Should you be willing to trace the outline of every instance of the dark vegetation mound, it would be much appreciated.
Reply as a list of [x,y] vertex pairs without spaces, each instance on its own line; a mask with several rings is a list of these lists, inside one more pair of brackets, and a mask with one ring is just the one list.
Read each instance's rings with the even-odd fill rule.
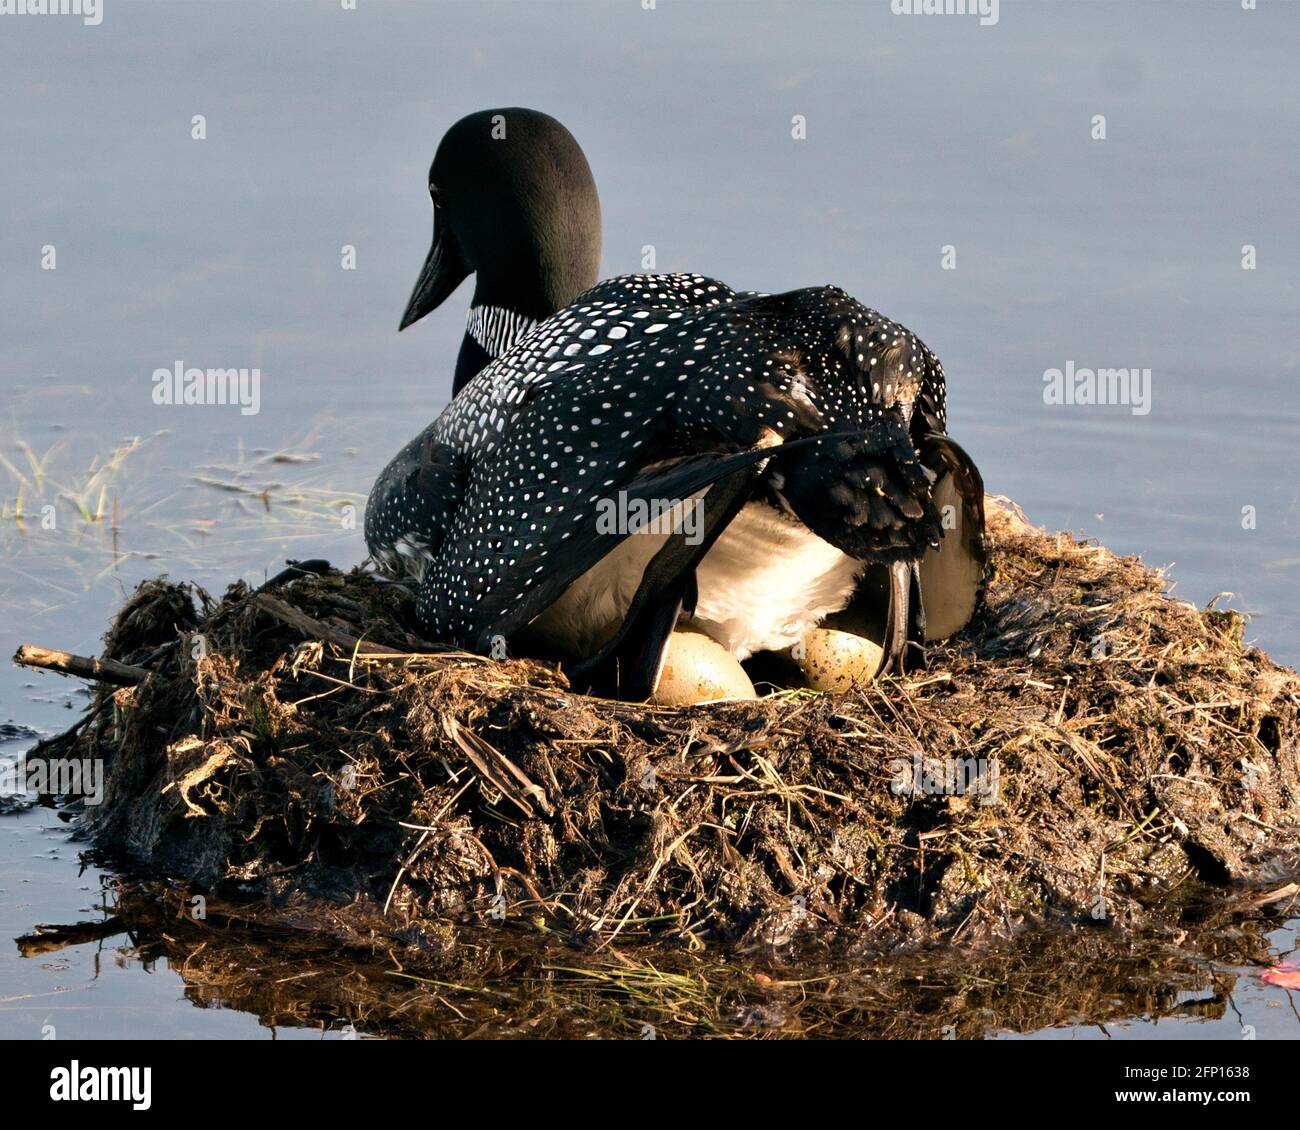
[[553,667],[426,650],[407,630],[408,594],[363,572],[301,575],[252,591],[238,583],[221,599],[160,579],[140,586],[108,633],[106,658],[149,670],[140,684],[101,690],[89,718],[43,753],[106,759],[106,800],[82,818],[95,843],[148,871],[218,893],[263,897],[305,923],[304,897],[331,908],[319,921],[353,921],[362,934],[436,945],[452,920],[525,921],[579,942],[646,937],[775,945],[802,937],[837,938],[878,949],[923,939],[967,941],[1015,933],[1020,924],[1088,924],[1148,928],[1173,921],[1184,885],[1232,884],[1234,900],[1287,897],[1300,855],[1300,677],[1242,644],[1242,617],[1170,598],[1160,574],[1097,545],[1034,529],[1012,508],[989,500],[995,571],[983,611],[964,634],[933,651],[925,670],[838,697],[787,690],[759,701],[660,709],[577,696]]

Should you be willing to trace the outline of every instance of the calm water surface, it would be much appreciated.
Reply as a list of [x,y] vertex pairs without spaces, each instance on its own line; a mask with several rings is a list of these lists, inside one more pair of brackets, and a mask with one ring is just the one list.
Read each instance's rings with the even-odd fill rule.
[[[964,17],[893,17],[886,0],[818,4],[731,2],[490,3],[280,3],[108,1],[101,27],[62,17],[1,17],[0,308],[0,620],[5,650],[27,640],[93,654],[111,611],[139,579],[165,571],[219,590],[238,576],[259,580],[289,556],[325,556],[344,566],[365,556],[359,530],[345,528],[378,469],[446,402],[467,292],[400,337],[395,328],[430,235],[424,173],[442,130],[464,112],[490,105],[534,105],[563,119],[586,148],[603,197],[606,275],[638,269],[649,245],[659,270],[699,269],[741,288],[776,290],[833,282],[917,331],[945,361],[952,431],[982,467],[989,490],[1016,498],[1037,523],[1083,531],[1171,570],[1180,595],[1201,603],[1224,591],[1254,617],[1248,635],[1284,663],[1299,661],[1300,437],[1300,228],[1296,225],[1300,82],[1294,67],[1300,5],[1276,2],[1245,13],[1231,0],[1086,4],[1004,0],[993,28]],[[118,938],[24,959],[6,942],[39,923],[94,919],[104,875],[82,869],[56,815],[38,810],[0,817],[0,1035],[27,1036],[54,1017],[66,1034],[251,1036],[265,1031],[250,1012],[192,1007],[166,961],[143,962]],[[0,673],[1,757],[68,724],[82,699],[74,685],[7,666]],[[1111,1029],[1125,1035],[1300,1034],[1287,994],[1243,973],[1225,1018],[1142,1022]],[[261,368],[261,411],[154,405],[151,373],[176,364]],[[1068,363],[1151,369],[1151,408],[1045,405],[1043,373]],[[356,271],[340,269],[342,246],[356,247]],[[1279,955],[1296,946],[1293,930],[1275,935]],[[1256,247],[1257,269],[1242,270],[1243,245]],[[1106,116],[1106,140],[1091,138],[1096,114]],[[791,139],[794,115],[805,119],[807,140]],[[201,113],[207,140],[190,137]]]

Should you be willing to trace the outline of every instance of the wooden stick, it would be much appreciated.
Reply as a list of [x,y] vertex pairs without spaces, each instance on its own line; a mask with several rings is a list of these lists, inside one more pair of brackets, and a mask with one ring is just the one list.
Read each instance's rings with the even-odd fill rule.
[[[150,672],[146,668],[121,663],[115,660],[80,656],[64,651],[23,643],[13,657],[15,663],[30,667],[51,670],[62,674],[116,685],[131,686],[141,684]],[[288,604],[264,592],[258,592],[250,597],[250,602],[271,615],[308,635],[356,652],[363,658],[408,659],[416,655],[377,644],[363,641],[341,630],[311,618]],[[160,649],[151,659],[175,644]],[[314,566],[316,562],[306,562],[303,566]]]
[[[146,668],[122,663],[112,659],[87,657],[30,644],[22,644],[12,658],[15,663],[30,667],[51,670],[61,674],[117,685],[132,686],[142,683],[150,672]],[[403,652],[375,643],[369,643],[307,616],[286,603],[264,593],[258,593],[251,597],[251,602],[261,609],[310,636],[330,642],[350,651],[358,651],[360,658],[405,659],[419,657],[414,653]]]
[[483,777],[512,802],[529,818],[534,817],[534,810],[520,790],[533,799],[547,816],[553,816],[553,810],[544,791],[537,785],[511,760],[480,736],[459,724],[454,717],[448,715],[443,718],[445,730]]
[[22,644],[13,657],[14,662],[21,665],[55,671],[61,674],[125,686],[133,686],[143,682],[149,673],[145,668],[128,665],[111,659],[101,659],[76,655],[63,651],[44,648],[29,644]]

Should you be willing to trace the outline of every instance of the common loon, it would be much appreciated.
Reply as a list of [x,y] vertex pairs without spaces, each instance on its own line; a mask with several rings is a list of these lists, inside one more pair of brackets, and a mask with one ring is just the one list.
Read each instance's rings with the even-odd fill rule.
[[[738,294],[721,282],[693,274],[623,276],[565,295],[595,278],[600,215],[586,159],[562,125],[531,111],[500,110],[471,115],[449,130],[434,160],[435,244],[402,324],[434,308],[472,268],[479,272],[469,329],[458,363],[457,394],[442,415],[404,448],[378,478],[367,506],[365,538],[380,570],[419,582],[418,623],[427,637],[487,654],[526,636],[565,660],[576,685],[640,699],[654,690],[670,635],[680,622],[702,630],[737,657],[789,648],[830,617],[876,619],[888,666],[901,667],[908,644],[947,635],[964,625],[978,602],[984,567],[982,480],[970,459],[945,433],[945,383],[940,362],[915,335],[831,286],[776,295]],[[649,529],[601,522],[614,499],[622,512],[671,506],[678,523]],[[500,337],[475,332],[474,310],[496,309]],[[572,179],[563,210],[538,199]],[[502,121],[510,147],[493,151],[491,126]],[[701,521],[688,537],[680,518],[689,505]]]

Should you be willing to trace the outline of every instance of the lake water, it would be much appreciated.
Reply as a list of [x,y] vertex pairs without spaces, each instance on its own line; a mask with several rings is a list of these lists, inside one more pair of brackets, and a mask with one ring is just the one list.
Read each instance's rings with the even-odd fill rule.
[[[1014,497],[1038,524],[1084,532],[1170,570],[1180,596],[1203,603],[1223,591],[1254,617],[1247,635],[1283,663],[1300,661],[1300,403],[1300,227],[1297,223],[1300,4],[1262,1],[1254,12],[1231,0],[1002,2],[993,27],[968,16],[897,16],[886,0],[786,4],[744,0],[519,3],[243,2],[146,3],[108,0],[98,27],[69,16],[0,16],[4,224],[0,231],[0,612],[6,653],[23,640],[93,654],[112,609],[138,580],[164,571],[219,590],[237,577],[260,580],[289,556],[360,562],[363,540],[344,520],[391,454],[446,404],[468,289],[408,332],[395,329],[430,236],[425,172],[441,132],[462,113],[492,105],[531,105],[564,120],[585,147],[603,198],[606,275],[639,269],[648,245],[659,271],[696,269],[747,290],[835,283],[916,331],[945,361],[952,432],[981,466],[989,490]],[[193,1008],[168,962],[142,963],[112,939],[73,947],[44,963],[0,946],[0,1035],[26,1035],[55,1009],[78,1034],[252,1035],[264,1031],[251,1011]],[[94,917],[101,883],[48,811],[0,817],[0,937]],[[152,372],[175,365],[261,369],[261,411],[154,405]],[[0,672],[0,719],[44,734],[65,727],[82,698],[73,684],[6,666]],[[1150,369],[1150,407],[1045,404],[1044,372],[1068,367]],[[1243,973],[1235,1007],[1264,1033],[1300,1036],[1286,993]],[[1160,1035],[1223,1035],[1222,1026],[1191,1018],[1161,1025]],[[0,751],[15,754],[33,739],[19,728]],[[343,246],[355,247],[356,270],[341,269]]]

